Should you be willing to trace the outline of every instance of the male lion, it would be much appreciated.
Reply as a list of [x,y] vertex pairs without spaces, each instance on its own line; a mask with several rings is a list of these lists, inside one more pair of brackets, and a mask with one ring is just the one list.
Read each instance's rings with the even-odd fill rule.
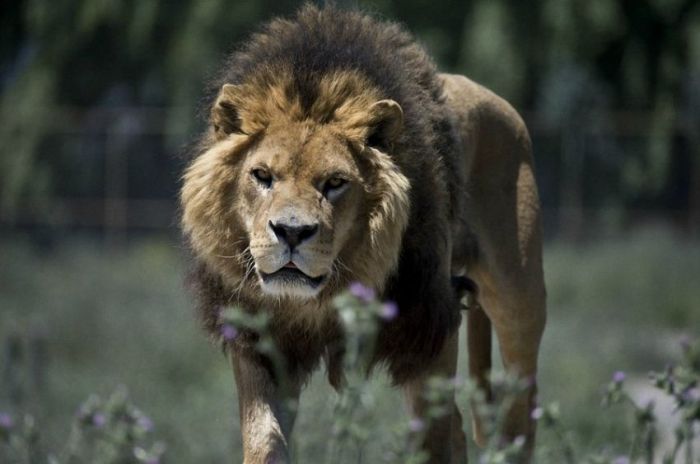
[[[425,406],[422,393],[427,377],[455,375],[460,305],[450,277],[465,274],[476,283],[480,308],[469,310],[468,327],[471,374],[488,393],[487,371],[490,367],[491,322],[495,328],[506,369],[532,380],[533,388],[516,400],[504,425],[506,437],[526,436],[531,447],[535,429],[530,418],[539,344],[545,321],[545,294],[541,261],[540,217],[529,135],[517,113],[503,100],[462,76],[439,74],[424,50],[398,25],[379,22],[363,14],[307,5],[291,20],[274,20],[228,59],[210,110],[210,126],[185,173],[181,195],[183,228],[198,263],[195,275],[203,321],[212,334],[220,334],[220,308],[232,304],[251,312],[268,311],[271,321],[269,330],[285,359],[285,389],[271,368],[271,361],[254,350],[255,333],[244,333],[226,342],[237,382],[245,464],[287,461],[286,443],[295,417],[281,405],[295,396],[321,359],[325,359],[331,384],[340,387],[342,333],[329,301],[352,281],[362,282],[399,306],[399,315],[382,326],[374,361],[386,366],[395,383],[404,389],[411,414],[421,417]],[[452,415],[430,423],[423,444],[433,462],[466,462],[460,412],[454,406]],[[475,420],[475,440],[482,445],[484,434]]]

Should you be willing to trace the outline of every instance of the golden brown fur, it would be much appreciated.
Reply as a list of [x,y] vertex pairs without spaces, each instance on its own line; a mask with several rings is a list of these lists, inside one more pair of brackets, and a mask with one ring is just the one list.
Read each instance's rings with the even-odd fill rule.
[[[285,360],[287,382],[282,386],[266,359],[251,348],[257,334],[244,332],[230,346],[238,390],[246,463],[262,463],[286,457],[286,441],[294,416],[283,407],[285,397],[296,397],[304,381],[321,359],[325,357],[331,383],[339,387],[342,334],[329,301],[352,281],[359,281],[400,305],[399,317],[381,327],[375,362],[385,364],[396,382],[404,388],[412,414],[423,414],[422,389],[429,375],[455,375],[457,355],[458,297],[450,285],[450,275],[467,273],[479,286],[479,300],[487,317],[470,316],[471,373],[487,388],[484,371],[489,365],[490,322],[494,324],[507,369],[534,379],[539,341],[545,320],[538,205],[529,140],[521,119],[505,102],[463,77],[437,74],[431,61],[406,33],[395,25],[379,23],[363,15],[307,6],[292,20],[275,20],[235,55],[226,66],[211,105],[210,126],[184,176],[181,196],[183,229],[198,263],[194,280],[205,326],[218,336],[220,308],[234,304],[249,312],[266,311],[272,316],[270,330]],[[431,453],[431,462],[462,462],[466,459],[459,410],[432,425],[424,445]],[[528,416],[534,389],[515,404],[504,432],[511,436],[534,433]],[[484,441],[477,423],[476,441]]]

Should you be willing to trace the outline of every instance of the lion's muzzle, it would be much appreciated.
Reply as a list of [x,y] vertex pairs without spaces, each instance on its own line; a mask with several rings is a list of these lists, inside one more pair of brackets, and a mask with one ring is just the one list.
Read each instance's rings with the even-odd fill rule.
[[273,223],[273,221],[269,221],[269,226],[279,241],[288,245],[291,252],[301,243],[312,238],[318,232],[319,228],[318,223],[293,225],[295,221],[288,223],[281,221]]
[[270,295],[285,295],[312,298],[323,288],[328,280],[331,264],[323,247],[319,242],[322,232],[320,223],[314,220],[311,214],[305,214],[297,208],[288,208],[282,208],[281,214],[275,214],[267,219],[267,243],[260,245],[256,242],[252,248],[256,262],[256,268],[262,290]]

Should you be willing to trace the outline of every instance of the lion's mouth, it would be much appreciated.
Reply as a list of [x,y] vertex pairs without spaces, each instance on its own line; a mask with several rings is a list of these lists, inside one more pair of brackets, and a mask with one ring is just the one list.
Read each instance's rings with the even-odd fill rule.
[[272,273],[266,273],[260,272],[260,275],[264,283],[275,283],[284,285],[297,284],[295,285],[302,284],[315,288],[321,285],[325,279],[325,274],[317,277],[310,277],[300,270],[295,266],[284,265],[284,267]]

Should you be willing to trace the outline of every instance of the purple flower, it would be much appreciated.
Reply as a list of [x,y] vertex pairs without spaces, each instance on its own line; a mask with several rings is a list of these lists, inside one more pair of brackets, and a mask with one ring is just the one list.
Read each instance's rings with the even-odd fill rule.
[[693,388],[687,389],[687,390],[683,392],[682,396],[683,400],[690,403],[698,401],[700,401],[700,388],[695,387]]
[[96,428],[100,428],[104,427],[107,421],[107,420],[106,416],[102,413],[97,412],[99,413],[95,413],[92,417],[92,423]]
[[156,457],[151,457],[147,459],[146,458],[145,463],[148,464],[159,464],[160,462],[160,458]]
[[221,334],[221,335],[225,341],[232,341],[238,336],[238,332],[236,328],[233,326],[229,324],[223,324],[220,330]]
[[687,351],[690,349],[692,342],[691,337],[686,334],[685,334],[680,337],[680,341],[679,342],[680,346],[683,351]]
[[380,317],[385,320],[392,320],[396,318],[398,314],[398,307],[395,302],[390,301],[383,304],[380,313]]
[[153,423],[151,419],[148,417],[143,415],[139,417],[138,416],[137,422],[136,420],[138,426],[142,429],[147,432],[151,431],[153,428]]
[[536,407],[531,413],[531,417],[533,420],[537,420],[541,419],[544,415],[544,411],[543,408],[539,407]]
[[630,462],[629,458],[626,456],[618,456],[613,460],[613,464],[629,464]]
[[622,371],[616,371],[613,375],[613,382],[617,383],[621,383],[625,380],[626,376],[624,372]]
[[418,432],[422,431],[425,427],[425,423],[421,420],[416,418],[414,418],[410,420],[409,425],[409,430],[413,432]]
[[9,429],[13,427],[14,426],[14,422],[12,418],[9,414],[5,413],[0,413],[0,428]]
[[359,282],[354,282],[349,285],[349,290],[352,295],[366,303],[369,303],[375,299],[375,293],[373,289],[366,286]]

